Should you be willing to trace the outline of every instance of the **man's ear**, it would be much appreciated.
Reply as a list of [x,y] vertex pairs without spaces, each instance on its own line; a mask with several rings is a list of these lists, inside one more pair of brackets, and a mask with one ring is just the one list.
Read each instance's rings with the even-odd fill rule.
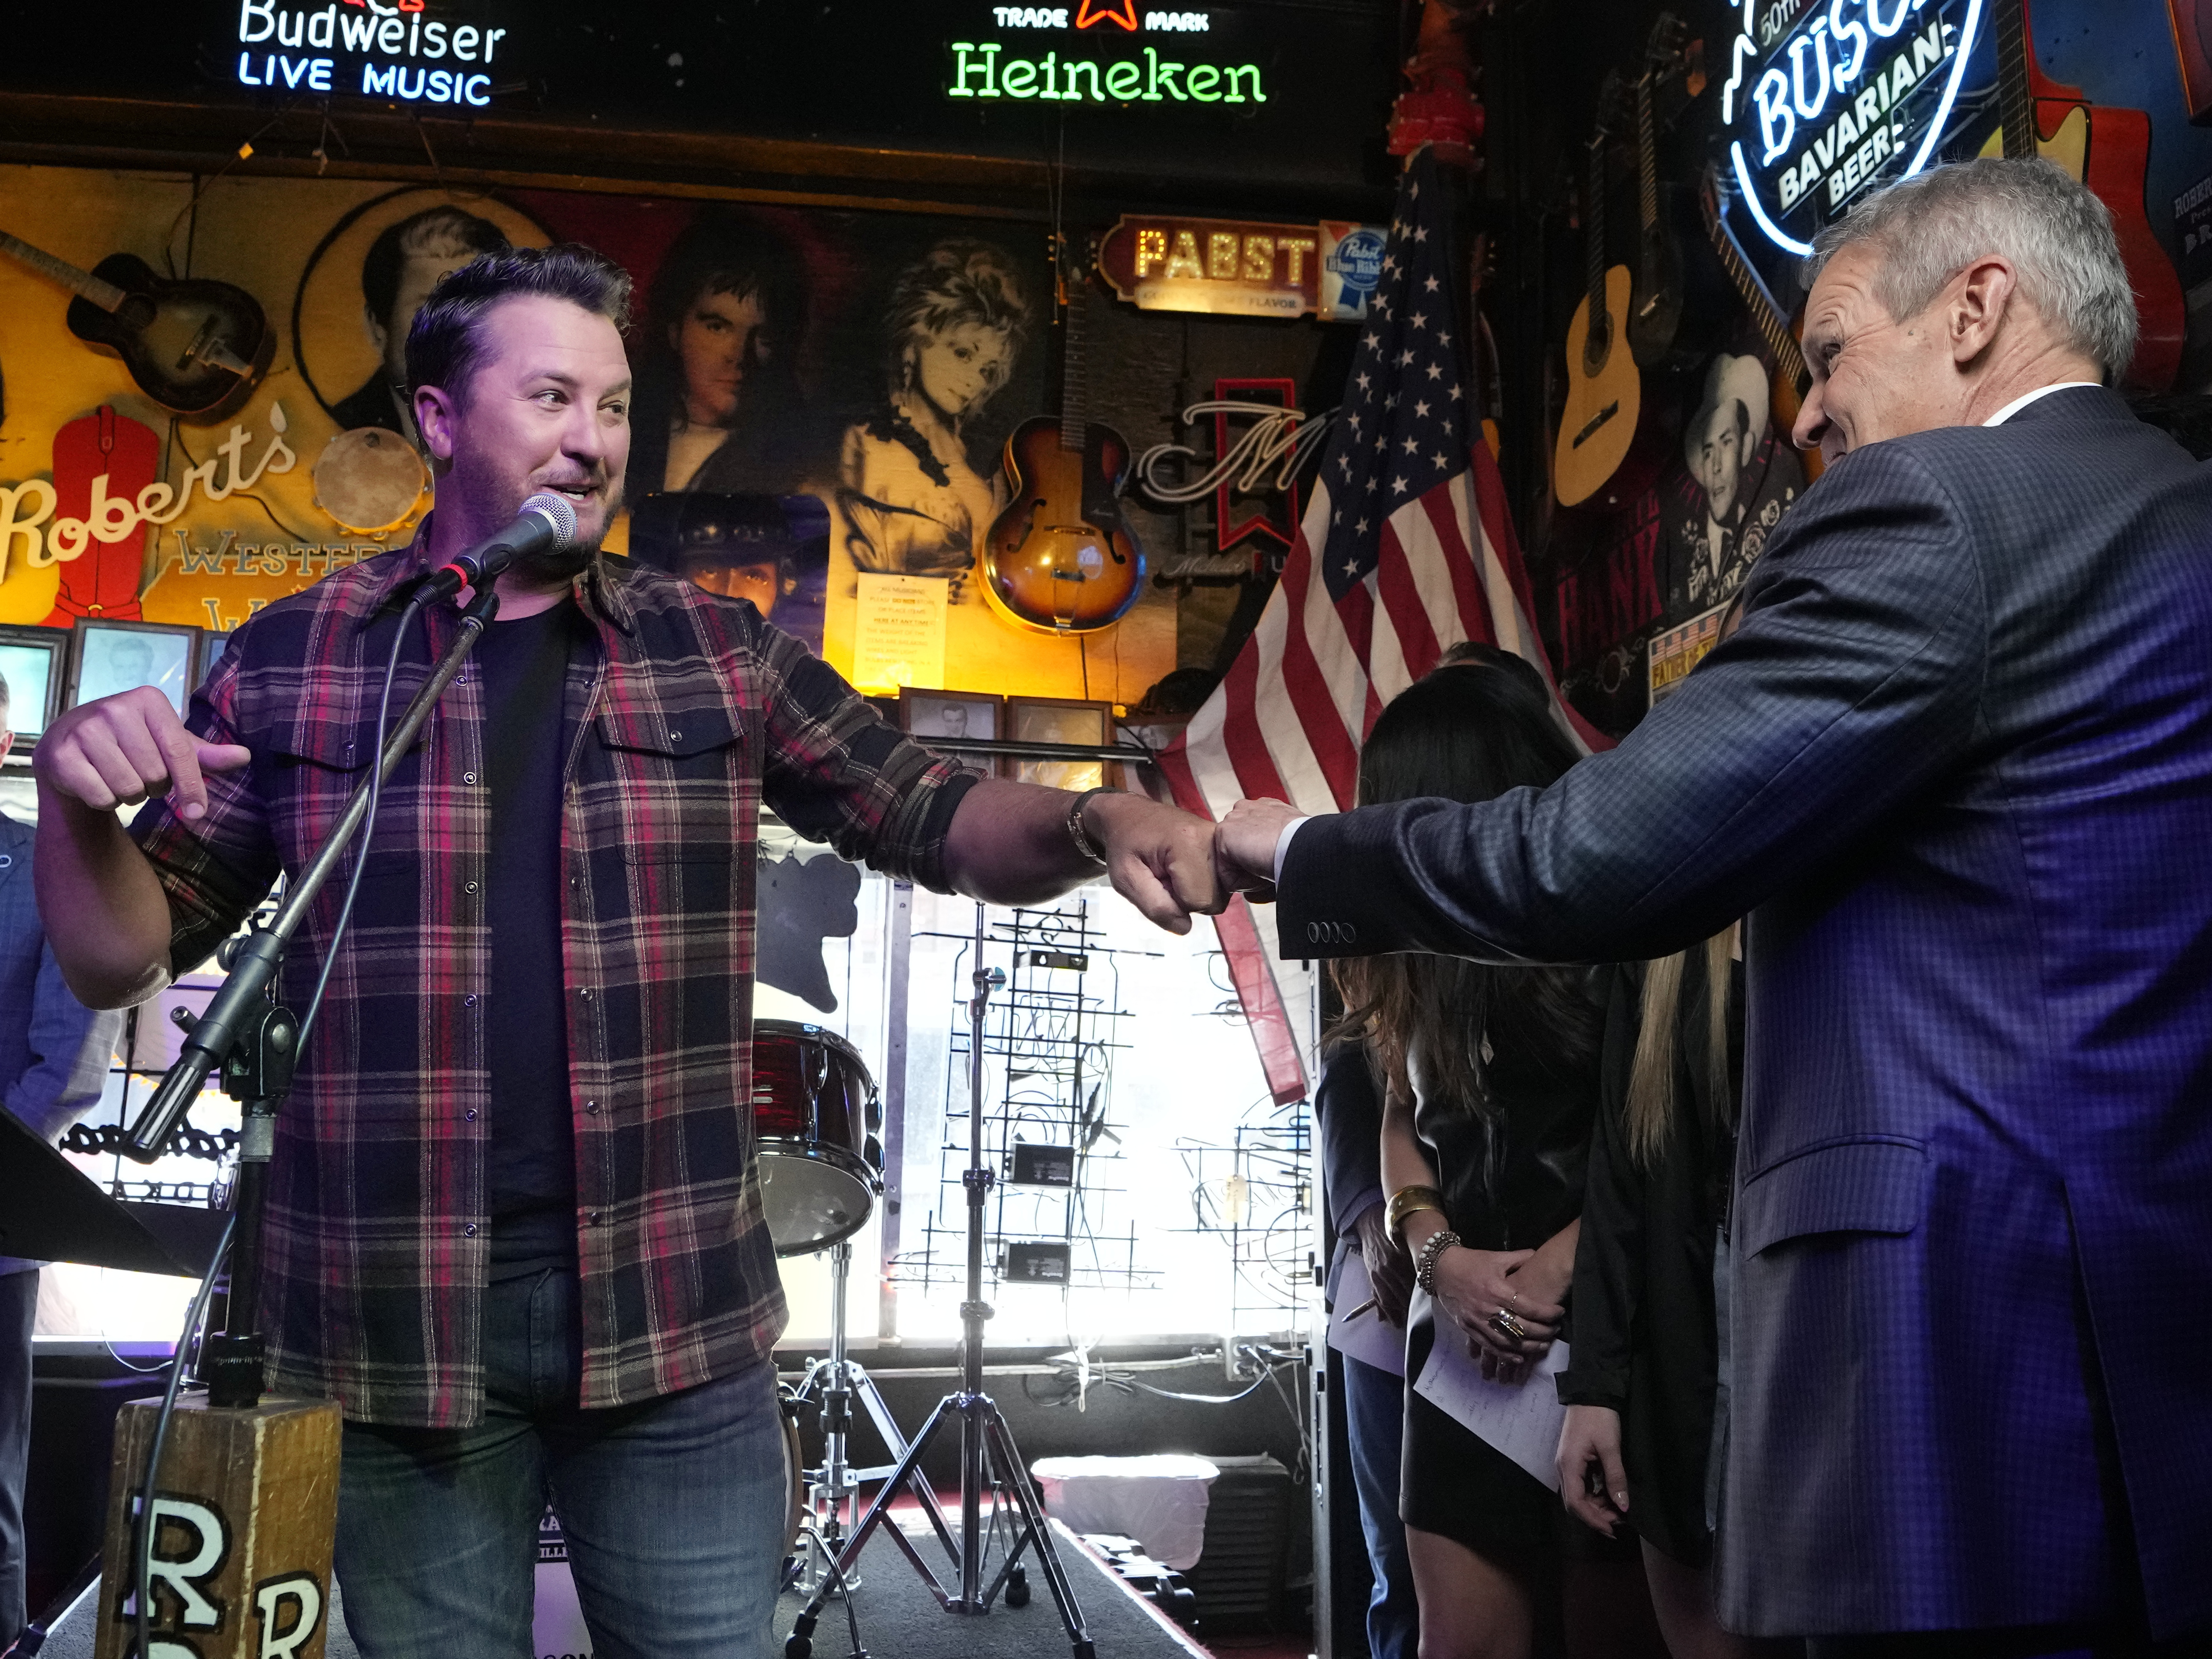
[[2017,289],[2016,275],[2008,261],[1990,255],[1976,261],[1954,279],[1944,313],[1948,345],[1955,366],[1962,368],[1979,359],[1997,337]]
[[454,452],[454,434],[458,414],[454,401],[443,388],[427,385],[416,390],[413,398],[413,412],[423,446],[435,464],[450,464]]
[[372,308],[364,302],[363,314],[366,331],[369,339],[380,361],[385,354],[389,337],[389,331],[384,319],[377,316]]

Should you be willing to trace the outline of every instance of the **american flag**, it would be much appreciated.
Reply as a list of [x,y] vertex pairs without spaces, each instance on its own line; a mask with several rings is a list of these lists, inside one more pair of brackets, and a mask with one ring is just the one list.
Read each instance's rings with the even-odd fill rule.
[[[1553,684],[1497,467],[1480,434],[1462,306],[1464,278],[1451,258],[1448,194],[1425,149],[1403,173],[1379,279],[1323,463],[1277,588],[1226,678],[1160,762],[1178,804],[1218,818],[1242,797],[1280,799],[1310,814],[1341,811],[1352,805],[1359,748],[1382,706],[1463,639],[1495,643],[1527,659]],[[1306,1079],[1267,948],[1270,928],[1239,900],[1216,924],[1276,1100],[1303,1096]],[[1559,720],[1585,749],[1607,744],[1553,690]]]

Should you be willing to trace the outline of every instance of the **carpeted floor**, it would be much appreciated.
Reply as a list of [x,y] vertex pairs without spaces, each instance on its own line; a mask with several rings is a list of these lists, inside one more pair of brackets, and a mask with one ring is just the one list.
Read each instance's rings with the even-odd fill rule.
[[[1032,1600],[1024,1609],[1008,1608],[1001,1599],[982,1617],[956,1615],[942,1609],[891,1539],[878,1534],[864,1553],[854,1606],[863,1642],[872,1659],[1050,1659],[1070,1650],[1041,1572],[1030,1571]],[[1065,1534],[1058,1534],[1059,1550],[1100,1659],[1203,1659],[1204,1652],[1168,1626]],[[94,1600],[88,1593],[52,1630],[40,1659],[92,1659]],[[813,1659],[845,1659],[853,1644],[842,1604],[831,1601],[813,1638]],[[358,1659],[334,1593],[325,1659]],[[802,1599],[793,1592],[784,1596],[776,1626],[780,1644],[801,1609]],[[942,1558],[941,1546],[928,1537],[920,1540],[933,1565]]]

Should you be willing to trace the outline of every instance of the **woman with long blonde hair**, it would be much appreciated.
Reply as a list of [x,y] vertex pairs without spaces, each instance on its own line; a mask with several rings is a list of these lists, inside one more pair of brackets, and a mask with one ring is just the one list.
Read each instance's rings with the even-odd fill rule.
[[1559,1377],[1559,1397],[1569,1407],[1558,1454],[1562,1496],[1570,1512],[1611,1536],[1627,1521],[1639,1538],[1654,1607],[1674,1659],[1746,1659],[1802,1652],[1802,1644],[1758,1641],[1723,1632],[1715,1615],[1711,1572],[1727,1421],[1726,1251],[1744,1028],[1738,927],[1710,939],[1616,981],[1607,1013],[1603,1066],[1605,1097],[1592,1143],[1572,1289],[1577,1317],[1571,1367]]

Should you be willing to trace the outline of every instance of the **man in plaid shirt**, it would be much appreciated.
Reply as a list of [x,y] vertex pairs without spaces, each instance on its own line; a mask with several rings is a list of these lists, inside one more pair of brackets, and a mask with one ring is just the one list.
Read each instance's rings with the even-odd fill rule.
[[[133,691],[74,710],[40,744],[40,898],[65,976],[94,1006],[137,1002],[198,962],[320,842],[370,763],[384,668],[406,601],[427,574],[508,524],[535,490],[566,495],[579,520],[570,547],[518,561],[498,581],[501,612],[384,791],[354,915],[279,1130],[270,1174],[260,1319],[277,1388],[340,1400],[346,1415],[337,1566],[349,1625],[364,1655],[528,1655],[537,1518],[549,1500],[560,1515],[596,1653],[666,1658],[768,1653],[787,1482],[771,1357],[786,1312],[762,1207],[749,1113],[756,815],[763,802],[795,828],[895,876],[1006,904],[1041,901],[1098,872],[1163,927],[1220,904],[1208,823],[1133,795],[1069,793],[975,777],[908,743],[832,672],[743,603],[597,551],[617,505],[629,447],[626,275],[587,248],[492,253],[446,278],[417,317],[407,346],[414,410],[437,478],[436,509],[410,550],[336,574],[238,629],[182,724],[158,692]],[[282,988],[303,1010],[330,949],[344,883],[332,882],[302,930]],[[459,626],[443,605],[404,646],[393,706],[403,707]],[[155,797],[127,834],[112,809]]]

